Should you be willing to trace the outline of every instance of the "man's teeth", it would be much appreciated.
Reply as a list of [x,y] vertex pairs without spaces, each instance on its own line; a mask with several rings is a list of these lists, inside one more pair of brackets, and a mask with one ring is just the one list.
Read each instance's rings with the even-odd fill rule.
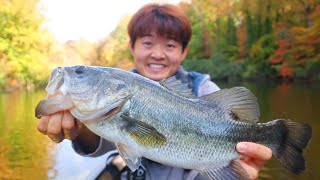
[[156,64],[150,64],[149,67],[152,68],[164,68],[165,66],[164,65]]

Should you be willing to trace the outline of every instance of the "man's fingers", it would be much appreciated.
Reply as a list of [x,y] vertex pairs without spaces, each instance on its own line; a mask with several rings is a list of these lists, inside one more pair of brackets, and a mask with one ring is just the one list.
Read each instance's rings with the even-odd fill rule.
[[51,116],[42,116],[38,122],[37,126],[37,130],[43,134],[46,135],[47,133],[48,122],[50,117]]
[[47,129],[47,133],[49,138],[56,143],[57,143],[61,142],[64,138],[62,130],[62,125],[61,127],[63,117],[63,113],[59,113],[61,112],[53,114],[51,117],[50,117]]
[[250,177],[250,179],[254,179],[258,178],[259,171],[263,168],[263,166],[264,162],[272,158],[272,151],[268,148],[262,145],[254,143],[248,142],[241,142],[237,144],[236,148],[238,152],[246,156],[240,160],[240,162],[242,166],[247,172]]
[[260,171],[259,167],[258,167],[253,163],[247,162],[243,162],[245,161],[240,160],[240,163],[245,170],[248,174],[249,175],[249,179],[257,179],[259,174],[259,169]]
[[71,115],[69,111],[64,111],[63,115],[62,126],[63,131],[64,135],[65,138],[68,139],[72,140],[76,138],[77,134],[75,118]]
[[52,116],[45,116],[41,117],[38,123],[37,127],[38,131],[42,133],[43,134],[48,135],[49,138],[56,143],[58,143],[62,141],[66,138],[71,140],[75,139],[78,136],[79,132],[79,128],[83,127],[82,123],[76,121],[69,111],[63,111],[50,115]]
[[236,148],[238,152],[246,156],[256,159],[264,161],[271,159],[272,155],[272,151],[268,148],[262,145],[254,143],[248,142],[241,142],[237,144]]

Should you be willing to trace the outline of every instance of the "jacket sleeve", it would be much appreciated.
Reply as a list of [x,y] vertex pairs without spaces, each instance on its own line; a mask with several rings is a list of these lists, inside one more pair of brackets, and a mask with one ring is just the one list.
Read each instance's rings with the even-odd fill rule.
[[211,80],[210,76],[207,74],[203,74],[196,72],[191,72],[188,74],[192,77],[193,81],[193,90],[196,96],[200,97],[201,96],[212,93],[219,90],[221,89],[213,82]]
[[206,78],[202,84],[200,84],[198,91],[198,95],[199,97],[205,95],[212,93],[216,91],[219,91],[220,89],[215,83],[210,80],[210,76],[207,80]]

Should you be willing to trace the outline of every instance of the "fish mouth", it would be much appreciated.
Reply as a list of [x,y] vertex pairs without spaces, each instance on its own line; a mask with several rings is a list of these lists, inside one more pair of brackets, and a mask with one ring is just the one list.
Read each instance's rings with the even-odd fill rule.
[[59,90],[55,94],[49,95],[48,95],[46,99],[39,102],[35,109],[35,117],[39,119],[43,116],[48,116],[57,112],[65,110],[69,110],[73,108],[74,106],[73,102],[70,96],[65,94]]
[[52,95],[48,95],[46,99],[39,102],[35,109],[35,117],[39,119],[43,116],[48,116],[53,114],[57,112],[66,110],[70,111],[73,116],[78,119],[82,122],[87,121],[99,121],[108,118],[121,110],[126,101],[127,100],[121,100],[113,104],[108,106],[108,108],[104,108],[100,110],[93,112],[89,112],[83,113],[85,112],[79,112],[72,100],[70,96],[59,90],[58,92]]

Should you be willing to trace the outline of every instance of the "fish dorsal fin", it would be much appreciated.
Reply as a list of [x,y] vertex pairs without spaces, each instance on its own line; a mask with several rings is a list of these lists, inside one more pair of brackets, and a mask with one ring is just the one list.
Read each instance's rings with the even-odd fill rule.
[[173,76],[159,82],[159,84],[166,88],[167,89],[181,96],[189,98],[195,98],[193,91],[192,93],[192,88],[190,88],[188,83],[184,83],[180,80],[178,79],[174,76]]
[[207,95],[200,97],[203,99],[209,101],[213,101],[217,102],[223,106],[231,111],[231,117],[235,120],[254,122],[258,121],[260,115],[258,101],[257,103],[257,99],[255,96],[251,91],[243,87],[233,87],[235,88],[227,89],[223,89]]
[[121,116],[124,121],[126,121],[126,125],[122,128],[128,133],[128,135],[132,138],[139,144],[145,147],[157,147],[166,144],[166,137],[160,133],[153,127],[150,125],[135,119],[131,117],[126,113],[125,113],[121,115]]
[[137,152],[128,148],[128,147],[123,144],[119,143],[116,143],[116,145],[118,149],[120,155],[124,160],[126,164],[133,172],[137,169],[138,169],[141,164],[141,155]]

